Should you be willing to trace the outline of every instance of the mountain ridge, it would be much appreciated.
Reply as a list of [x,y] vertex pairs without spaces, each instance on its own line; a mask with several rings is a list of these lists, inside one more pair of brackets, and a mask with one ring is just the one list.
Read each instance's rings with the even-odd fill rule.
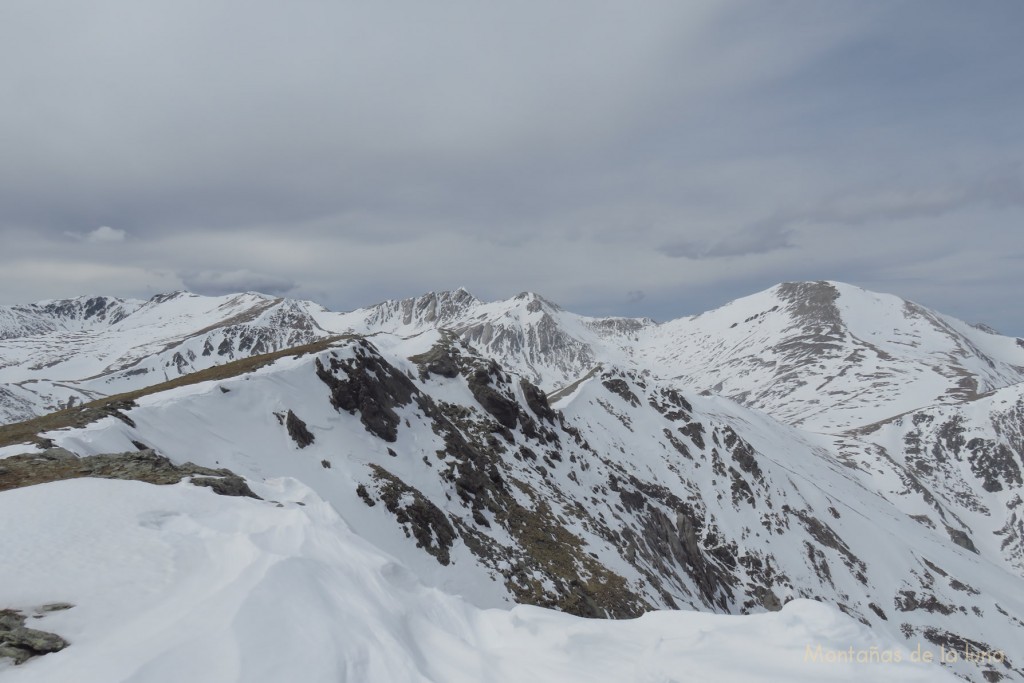
[[[1024,341],[989,332],[891,295],[882,295],[839,282],[784,283],[703,313],[658,323],[648,318],[592,318],[571,313],[535,293],[525,292],[506,300],[484,303],[463,288],[390,301],[347,312],[333,312],[311,302],[251,293],[211,298],[185,293],[159,295],[146,302],[95,297],[0,308],[0,321],[18,318],[33,333],[13,338],[10,323],[0,345],[6,365],[0,369],[0,418],[9,422],[104,394],[114,393],[201,369],[224,360],[300,345],[338,333],[411,335],[438,328],[450,329],[482,352],[518,370],[550,394],[574,382],[602,362],[645,370],[685,386],[724,395],[786,421],[819,431],[841,431],[934,403],[951,402],[1024,380]],[[52,310],[90,311],[90,307],[111,313],[81,319],[89,324],[76,330],[60,329]],[[78,356],[101,355],[108,361],[79,371],[67,366],[65,349]],[[166,320],[162,326],[150,318],[158,313]],[[90,349],[91,334],[100,340]],[[37,315],[26,322],[26,310]]]

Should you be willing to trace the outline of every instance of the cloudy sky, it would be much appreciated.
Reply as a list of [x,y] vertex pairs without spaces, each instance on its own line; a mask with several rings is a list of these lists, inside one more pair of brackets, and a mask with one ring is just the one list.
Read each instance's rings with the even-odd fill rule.
[[532,289],[576,312],[677,318],[787,280],[832,279],[895,293],[1010,334],[1024,335],[1020,303],[1024,281],[1024,3],[1012,0],[978,3],[938,0],[543,2],[180,0],[3,0],[0,17],[0,304],[96,293],[140,297],[183,288],[202,293],[255,290],[313,299],[338,310],[460,285],[489,300]]

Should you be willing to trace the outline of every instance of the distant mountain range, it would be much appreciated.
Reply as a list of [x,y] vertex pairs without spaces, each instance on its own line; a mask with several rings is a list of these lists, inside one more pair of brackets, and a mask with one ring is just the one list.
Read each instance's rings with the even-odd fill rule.
[[728,397],[794,425],[822,432],[853,427],[935,403],[956,403],[1024,380],[1024,340],[1001,336],[890,295],[878,294],[838,282],[785,283],[703,314],[660,323],[649,319],[592,318],[569,313],[538,295],[527,292],[505,301],[483,303],[464,290],[438,292],[343,313],[331,312],[314,303],[251,293],[208,298],[183,292],[157,296],[148,301],[93,297],[0,308],[1,418],[8,423],[94,398],[148,385],[238,358],[284,349],[341,334],[394,334],[406,336],[433,329],[449,329],[477,350],[549,391],[556,391],[603,363],[645,372],[687,388]]
[[0,472],[0,487],[33,462],[135,452],[207,468],[226,468],[255,486],[293,476],[334,508],[358,536],[412,570],[418,580],[482,607],[526,603],[591,617],[634,617],[652,609],[683,608],[737,615],[776,610],[794,599],[811,598],[834,606],[889,641],[956,651],[1000,652],[1000,661],[955,661],[947,666],[968,680],[1024,680],[1024,343],[901,299],[836,282],[785,283],[696,316],[666,321],[578,316],[531,292],[500,302],[482,302],[464,290],[438,292],[341,313],[307,302],[249,293],[215,298],[177,292],[142,301],[95,297],[0,308]]

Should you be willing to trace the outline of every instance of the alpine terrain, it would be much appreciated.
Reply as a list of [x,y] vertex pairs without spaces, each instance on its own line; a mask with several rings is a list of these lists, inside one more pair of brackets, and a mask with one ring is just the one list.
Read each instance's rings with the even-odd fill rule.
[[4,521],[0,576],[0,679],[7,681],[461,681],[913,680],[1024,681],[1024,343],[901,299],[836,282],[785,283],[703,314],[667,321],[576,316],[533,292],[485,303],[461,288],[339,313],[308,302],[249,293],[209,298],[179,291],[144,301],[89,297],[0,308],[0,515]]

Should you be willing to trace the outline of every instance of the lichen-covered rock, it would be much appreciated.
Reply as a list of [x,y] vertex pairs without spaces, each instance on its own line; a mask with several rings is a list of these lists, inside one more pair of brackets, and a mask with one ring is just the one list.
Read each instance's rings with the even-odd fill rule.
[[226,469],[212,469],[187,462],[179,466],[151,449],[129,452],[79,457],[63,448],[51,448],[41,453],[16,455],[3,459],[3,466],[0,470],[0,491],[73,478],[91,477],[111,479],[134,480],[161,485],[176,484],[186,477],[200,475],[191,483],[201,486],[208,486],[220,495],[258,497],[249,488],[243,479]]
[[425,379],[431,375],[438,375],[449,379],[457,377],[460,373],[458,357],[458,350],[454,343],[450,334],[442,336],[442,340],[426,353],[409,358],[419,366],[421,378]]
[[0,658],[11,658],[16,665],[21,664],[33,657],[59,651],[68,646],[68,642],[58,635],[40,630],[25,627],[26,616],[17,610],[5,609],[0,609]]
[[192,478],[190,483],[196,486],[210,487],[217,494],[226,496],[245,497],[260,499],[249,487],[244,479],[236,475],[228,475],[217,477],[200,477]]

